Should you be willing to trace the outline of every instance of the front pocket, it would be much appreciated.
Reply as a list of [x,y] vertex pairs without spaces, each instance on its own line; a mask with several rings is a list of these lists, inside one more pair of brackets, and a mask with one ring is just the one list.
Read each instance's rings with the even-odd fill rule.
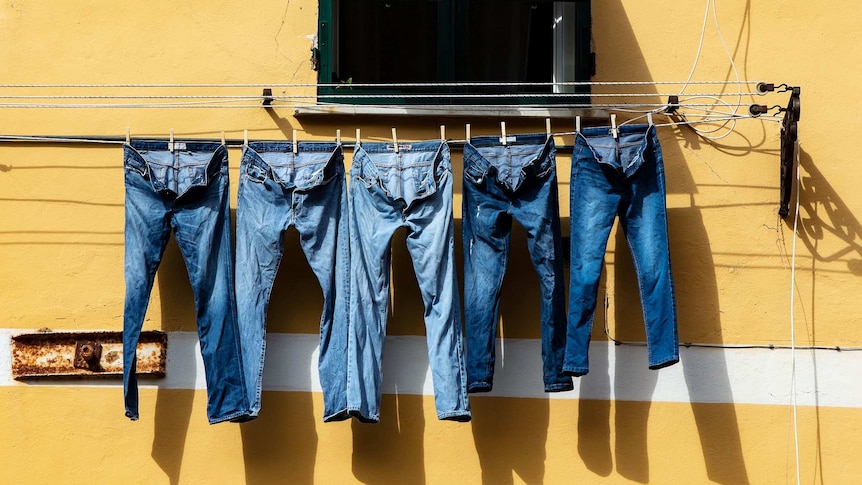
[[464,178],[477,185],[482,185],[487,174],[487,171],[479,168],[472,164],[466,166],[464,172]]
[[245,172],[245,177],[249,180],[258,183],[264,183],[266,179],[266,172],[263,168],[256,165],[249,164],[251,165],[247,165]]

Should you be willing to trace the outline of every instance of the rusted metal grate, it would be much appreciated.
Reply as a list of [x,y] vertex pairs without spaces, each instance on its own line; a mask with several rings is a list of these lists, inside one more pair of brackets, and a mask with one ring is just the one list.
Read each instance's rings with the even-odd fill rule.
[[[18,379],[54,378],[61,377],[111,377],[122,376],[123,367],[122,356],[122,333],[109,331],[66,331],[62,332],[44,332],[20,334],[12,337],[12,377]],[[167,333],[159,331],[143,331],[137,349],[137,374],[144,376],[164,377],[166,373]]]

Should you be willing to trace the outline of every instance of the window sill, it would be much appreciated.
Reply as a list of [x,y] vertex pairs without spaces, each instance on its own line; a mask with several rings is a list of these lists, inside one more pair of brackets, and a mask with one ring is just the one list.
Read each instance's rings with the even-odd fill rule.
[[589,109],[577,109],[551,106],[541,107],[528,107],[513,105],[360,105],[338,104],[317,104],[294,107],[294,113],[296,117],[340,116],[420,116],[453,117],[536,118],[560,118],[571,119],[578,115],[585,119],[604,119],[608,117],[608,113],[603,110]]

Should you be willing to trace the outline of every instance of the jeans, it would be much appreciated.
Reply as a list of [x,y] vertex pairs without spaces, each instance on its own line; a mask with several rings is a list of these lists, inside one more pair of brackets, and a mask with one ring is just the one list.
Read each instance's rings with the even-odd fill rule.
[[665,181],[661,147],[653,125],[622,125],[617,141],[612,137],[608,128],[590,128],[576,136],[571,179],[571,258],[569,316],[564,371],[577,377],[588,373],[588,350],[596,305],[598,286],[608,239],[614,220],[617,215],[631,252],[638,282],[646,331],[649,365],[653,370],[679,362],[677,323],[668,241]]
[[125,260],[124,267],[126,287],[123,339],[125,414],[134,421],[139,418],[136,373],[136,348],[157,269],[172,231],[186,264],[195,299],[197,326],[207,385],[207,413],[210,424],[228,420],[245,420],[248,416],[248,403],[245,392],[236,315],[229,204],[227,148],[217,143],[176,143],[173,152],[169,151],[167,142],[134,141],[124,146],[125,190]]
[[463,226],[465,284],[464,288],[467,349],[468,391],[485,392],[492,390],[495,359],[495,343],[501,288],[507,263],[512,220],[517,220],[528,232],[528,246],[541,286],[541,323],[544,390],[548,392],[573,390],[572,378],[562,372],[566,340],[565,286],[554,141],[542,135],[519,135],[502,146],[498,137],[475,137],[464,146]]
[[387,143],[365,143],[356,147],[351,172],[351,204],[350,208],[351,274],[347,393],[349,413],[364,422],[378,422],[382,376],[382,358],[389,304],[391,238],[399,227],[407,227],[406,245],[411,257],[423,300],[429,359],[438,418],[466,422],[471,416],[467,394],[462,343],[459,294],[456,276],[454,252],[454,221],[452,209],[452,178],[449,146],[442,141],[426,141],[399,145],[398,153]]
[[260,412],[265,347],[266,319],[272,288],[284,250],[283,234],[293,225],[299,233],[301,246],[323,292],[324,302],[320,321],[319,374],[324,396],[324,421],[346,419],[346,384],[349,272],[349,248],[345,173],[342,146],[332,143],[300,142],[294,155],[291,143],[252,143],[245,151],[241,162],[237,214],[237,249],[236,256],[237,300],[247,392],[253,417]]

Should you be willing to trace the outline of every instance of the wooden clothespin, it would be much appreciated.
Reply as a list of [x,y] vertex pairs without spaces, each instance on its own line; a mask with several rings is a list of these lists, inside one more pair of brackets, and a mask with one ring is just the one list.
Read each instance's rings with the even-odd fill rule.
[[293,128],[292,133],[292,151],[295,156],[298,153],[297,136],[297,130]]
[[614,139],[618,139],[618,130],[616,122],[616,114],[612,114],[610,115],[611,125],[611,132]]
[[545,122],[546,128],[546,132],[547,138],[545,139],[550,139],[552,135],[551,132],[551,120],[550,118],[546,118]]
[[440,138],[442,142],[445,142],[446,140],[446,129],[445,125],[440,125]]
[[221,131],[220,135],[221,143],[222,145],[226,145],[225,132],[223,131]]
[[466,125],[465,123],[465,138],[468,144],[471,142],[471,126],[468,122]]
[[360,130],[358,127],[355,131],[355,143],[356,147],[359,147],[361,145],[360,136]]
[[394,145],[394,149],[395,153],[398,153],[399,151],[397,136],[396,129],[394,126],[392,129],[392,137]]
[[337,145],[341,145],[341,131],[340,129],[336,129],[336,136],[335,140]]
[[503,146],[507,146],[507,138],[506,127],[505,122],[501,122],[501,135],[502,133],[501,142]]
[[174,152],[174,130],[172,127],[169,132],[170,133],[169,138],[168,150],[172,153]]
[[243,135],[243,146],[246,147],[247,147],[249,143],[248,140],[248,130],[244,130]]
[[125,129],[125,143],[129,145],[130,145],[130,127],[127,126]]
[[576,134],[581,132],[581,118],[580,116],[576,116],[575,119],[575,130]]

